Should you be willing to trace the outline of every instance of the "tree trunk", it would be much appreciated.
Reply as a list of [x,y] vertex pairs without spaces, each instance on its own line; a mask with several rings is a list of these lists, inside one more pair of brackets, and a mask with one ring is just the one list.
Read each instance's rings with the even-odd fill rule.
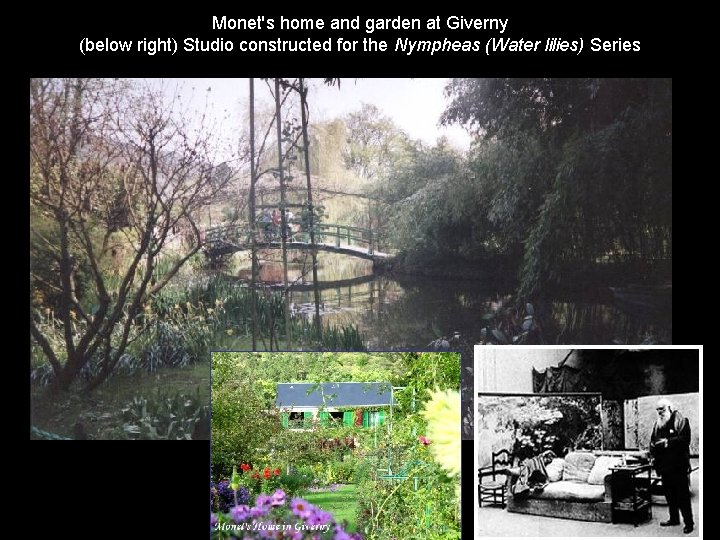
[[286,343],[287,350],[291,350],[292,344],[290,318],[288,275],[287,248],[287,232],[286,201],[285,185],[283,165],[282,138],[280,91],[280,81],[276,77],[275,82],[276,127],[277,137],[278,161],[278,170],[280,187],[281,237],[282,256],[283,266],[283,285]]
[[318,340],[321,335],[320,312],[320,296],[318,283],[317,266],[317,251],[315,248],[315,234],[314,209],[309,158],[309,138],[307,129],[308,121],[306,113],[307,101],[307,91],[304,87],[304,81],[301,77],[299,80],[299,86],[301,98],[301,113],[303,144],[307,190],[307,194],[309,210],[309,217],[308,221],[310,230],[310,234],[312,265],[312,271],[315,311],[314,327]]

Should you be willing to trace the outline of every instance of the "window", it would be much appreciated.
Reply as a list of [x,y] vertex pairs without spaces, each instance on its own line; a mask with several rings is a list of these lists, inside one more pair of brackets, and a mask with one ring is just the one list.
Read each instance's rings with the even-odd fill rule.
[[385,411],[363,411],[363,427],[375,427],[379,426],[384,425],[386,417]]
[[311,427],[313,414],[312,412],[290,412],[290,413],[281,413],[281,422],[283,427],[295,429]]

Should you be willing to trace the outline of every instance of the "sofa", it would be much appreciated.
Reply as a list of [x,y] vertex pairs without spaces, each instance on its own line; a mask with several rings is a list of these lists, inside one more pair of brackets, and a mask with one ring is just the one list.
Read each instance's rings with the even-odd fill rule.
[[620,466],[624,458],[614,452],[605,453],[601,452],[569,452],[564,459],[560,458],[554,459],[547,467],[548,484],[541,491],[531,492],[528,496],[515,498],[512,494],[512,487],[520,474],[520,469],[512,469],[507,478],[508,499],[507,510],[512,512],[597,522],[612,522],[611,503],[611,474],[610,467]]

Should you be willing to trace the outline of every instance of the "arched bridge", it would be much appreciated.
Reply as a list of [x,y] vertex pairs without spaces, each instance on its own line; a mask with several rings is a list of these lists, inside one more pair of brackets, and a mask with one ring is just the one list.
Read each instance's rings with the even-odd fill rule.
[[[336,253],[374,261],[382,261],[392,257],[390,253],[377,251],[378,233],[370,229],[345,225],[324,223],[315,225],[314,231],[315,239],[314,249]],[[257,249],[280,249],[282,245],[279,230],[265,224],[258,224],[254,230],[246,223],[210,228],[205,231],[205,252],[209,257],[213,257],[251,249],[252,235],[255,235]],[[312,248],[309,231],[289,232],[286,239],[287,250],[306,250]]]

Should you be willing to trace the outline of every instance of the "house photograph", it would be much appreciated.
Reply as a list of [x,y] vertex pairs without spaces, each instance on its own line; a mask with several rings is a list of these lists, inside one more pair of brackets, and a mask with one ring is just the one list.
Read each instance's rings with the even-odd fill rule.
[[338,382],[334,383],[278,383],[276,405],[280,412],[282,427],[297,429],[307,429],[317,424],[321,426],[340,425],[348,427],[372,427],[383,426],[391,415],[393,400],[393,385],[389,382]]
[[475,347],[475,445],[476,467],[475,519],[477,536],[630,537],[699,536],[702,524],[702,361],[702,347],[647,347],[642,349],[608,348],[589,349],[520,347]]

